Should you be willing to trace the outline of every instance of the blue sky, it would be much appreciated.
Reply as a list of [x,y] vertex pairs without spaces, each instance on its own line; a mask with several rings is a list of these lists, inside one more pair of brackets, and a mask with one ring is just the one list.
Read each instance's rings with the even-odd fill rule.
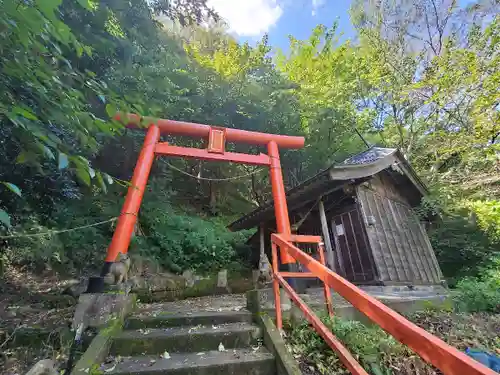
[[[309,37],[313,28],[319,24],[330,26],[337,20],[339,24],[339,31],[344,33],[343,39],[354,37],[354,31],[349,16],[350,0],[208,0],[208,4],[216,10],[226,21],[229,30],[239,41],[248,41],[253,44],[261,38],[263,34],[268,33],[271,46],[280,48],[286,51],[288,50],[288,35],[292,35],[298,39],[305,39]],[[458,0],[458,4],[463,7],[475,1],[473,0]]]
[[349,17],[350,0],[209,0],[209,4],[226,20],[230,32],[241,41],[247,41],[254,43],[261,38],[264,33],[268,33],[271,46],[281,48],[286,51],[288,47],[288,34],[300,39],[305,39],[310,35],[313,28],[320,23],[330,27],[337,20],[339,24],[339,31],[343,31],[345,39],[354,35],[353,29]]

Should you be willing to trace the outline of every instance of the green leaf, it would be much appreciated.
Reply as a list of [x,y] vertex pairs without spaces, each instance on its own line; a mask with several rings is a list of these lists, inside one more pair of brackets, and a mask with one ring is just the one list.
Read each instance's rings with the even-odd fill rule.
[[10,228],[11,226],[10,216],[7,213],[7,212],[2,209],[0,209],[0,222],[6,226],[6,227]]
[[116,115],[117,111],[116,107],[112,104],[110,103],[105,106],[106,112],[110,118],[112,118]]
[[21,197],[22,195],[21,190],[15,185],[11,183],[7,182],[2,182],[7,188],[17,195]]
[[49,147],[45,146],[44,147],[44,152],[47,157],[52,160],[56,159],[55,158],[55,156]]
[[100,186],[104,193],[107,193],[107,187],[104,181],[102,174],[99,172],[97,172],[96,177],[99,186]]
[[62,142],[57,136],[51,133],[48,133],[48,138],[53,142],[56,144],[61,144]]
[[107,173],[103,173],[103,177],[105,178],[108,185],[112,185],[114,181],[112,177],[108,174]]
[[92,6],[90,1],[88,0],[77,0],[80,5],[81,6],[85,9],[89,11],[93,10],[92,9]]
[[60,170],[66,168],[68,165],[69,164],[68,157],[66,154],[60,152],[58,158],[58,169]]
[[17,106],[12,109],[12,113],[18,115],[20,115],[25,118],[31,120],[37,121],[38,119],[35,114],[34,114],[30,111],[26,109]]
[[58,21],[55,15],[56,10],[62,2],[62,0],[36,0],[35,2],[37,7],[42,13],[43,15],[49,19],[54,22]]
[[80,43],[75,43],[75,47],[77,55],[79,58],[82,57],[84,50],[84,49]]
[[85,185],[90,186],[91,182],[91,179],[89,174],[88,171],[83,168],[83,166],[79,166],[76,170],[76,174],[79,180],[85,184]]
[[96,175],[96,173],[94,169],[90,167],[88,167],[88,172],[91,178],[94,178]]
[[92,47],[88,46],[84,46],[83,48],[85,53],[90,57],[92,57]]
[[32,160],[34,154],[31,152],[27,151],[23,151],[21,152],[20,152],[16,159],[16,163],[22,164]]

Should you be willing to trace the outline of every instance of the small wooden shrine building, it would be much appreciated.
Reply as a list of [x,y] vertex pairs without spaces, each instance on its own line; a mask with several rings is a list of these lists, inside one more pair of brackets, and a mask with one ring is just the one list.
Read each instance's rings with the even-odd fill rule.
[[[322,235],[325,242],[328,266],[351,282],[361,285],[439,285],[442,279],[442,274],[427,234],[424,223],[420,221],[413,211],[427,192],[426,188],[402,154],[396,149],[372,147],[370,149],[331,166],[287,192],[287,199],[292,230],[299,234]],[[229,228],[234,231],[259,227],[261,231],[250,239],[257,257],[259,252],[259,238],[263,239],[263,245],[269,257],[270,247],[270,233],[275,232],[274,203],[269,202],[232,223]],[[308,251],[307,245],[302,245],[302,249]]]

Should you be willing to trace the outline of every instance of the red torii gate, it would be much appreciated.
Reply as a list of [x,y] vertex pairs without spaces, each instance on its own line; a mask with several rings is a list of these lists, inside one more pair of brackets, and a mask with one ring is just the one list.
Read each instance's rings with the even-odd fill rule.
[[[303,312],[306,318],[336,353],[353,375],[369,375],[344,346],[328,329],[286,281],[284,277],[318,277],[325,284],[325,296],[328,312],[333,315],[329,287],[331,287],[367,317],[417,353],[425,360],[441,370],[444,374],[457,375],[496,375],[494,371],[479,363],[435,336],[420,328],[343,278],[325,266],[322,238],[318,236],[291,235],[291,231],[278,147],[296,149],[304,147],[304,138],[263,133],[169,120],[143,117],[132,114],[117,114],[114,119],[125,123],[127,127],[138,128],[144,123],[148,130],[118,222],[107,254],[102,272],[103,277],[119,253],[127,253],[153,161],[156,154],[269,166],[277,228],[278,233],[271,236],[272,249],[273,281],[277,328],[282,329],[281,307],[279,286],[281,285]],[[165,142],[160,142],[161,133],[208,139],[208,148],[202,149],[173,146]],[[225,141],[267,146],[268,154],[253,155],[249,154],[225,152]],[[312,272],[304,273],[279,271],[278,247],[281,261],[284,265],[299,262],[306,266]],[[293,243],[317,243],[320,258],[319,262],[296,247]]]
[[[131,182],[106,258],[107,263],[114,261],[119,253],[126,253],[128,249],[147,182],[154,158],[156,154],[216,161],[223,161],[268,166],[270,170],[270,176],[275,207],[275,211],[278,233],[288,238],[291,232],[279,153],[279,147],[283,148],[298,149],[303,147],[305,141],[304,137],[278,135],[227,128],[215,127],[207,125],[169,120],[143,117],[133,114],[116,114],[114,119],[125,123],[128,128],[138,128],[142,124],[146,124],[148,128],[144,143],[137,162]],[[173,146],[165,142],[160,142],[160,134],[180,135],[208,139],[208,149],[202,149]],[[268,154],[255,155],[241,153],[225,152],[225,142],[232,142],[267,146]],[[281,260],[283,264],[295,263],[294,259],[282,251]]]

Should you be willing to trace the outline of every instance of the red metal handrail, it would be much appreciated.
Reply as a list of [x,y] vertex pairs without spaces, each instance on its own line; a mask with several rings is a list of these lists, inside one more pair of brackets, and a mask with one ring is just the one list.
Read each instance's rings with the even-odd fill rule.
[[[337,344],[330,342],[324,337],[328,335],[327,327],[316,323],[318,319],[282,277],[278,271],[277,262],[277,247],[279,246],[281,252],[285,252],[305,266],[317,277],[333,289],[371,320],[393,336],[402,343],[407,345],[417,353],[427,362],[441,370],[444,374],[455,375],[498,375],[497,373],[476,361],[460,351],[419,327],[366,293],[296,247],[288,240],[277,234],[272,234],[271,238],[273,254],[273,265],[275,296],[277,323],[278,328],[282,328],[281,308],[279,294],[279,285],[280,283],[294,301],[304,313],[309,322],[314,326],[316,330],[338,354],[342,360],[342,355],[338,351]],[[365,374],[351,369],[352,363],[346,363],[343,358],[343,362],[354,375]]]
[[[321,336],[336,353],[347,368],[355,375],[369,375],[337,338],[328,329],[314,313],[297,294],[283,277],[315,277],[314,273],[306,272],[302,273],[296,272],[277,272],[278,253],[276,244],[272,240],[272,255],[274,275],[273,286],[275,294],[277,325],[279,329],[282,329],[282,319],[279,286],[280,284],[293,301],[302,311],[306,318]],[[320,262],[324,265],[325,261],[321,237],[315,236],[291,235],[292,241],[299,243],[317,243],[320,256]],[[323,283],[325,300],[327,306],[327,310],[330,316],[333,316],[333,310],[330,289],[326,283]]]

